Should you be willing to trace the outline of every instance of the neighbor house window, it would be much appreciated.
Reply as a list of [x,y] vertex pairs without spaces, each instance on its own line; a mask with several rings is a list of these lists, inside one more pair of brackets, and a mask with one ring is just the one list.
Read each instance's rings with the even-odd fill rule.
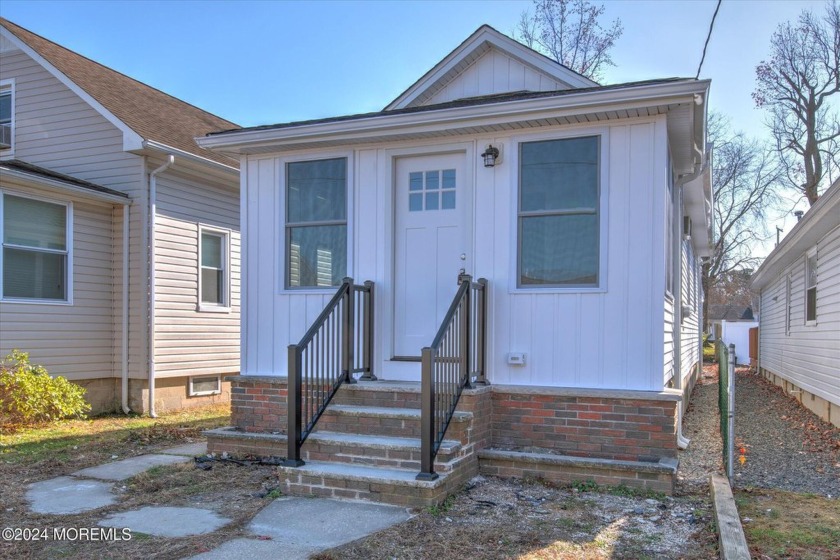
[[202,228],[200,234],[200,307],[210,307],[227,308],[229,304],[229,293],[228,233],[212,230],[206,230]]
[[210,376],[190,377],[189,380],[189,396],[196,396],[220,394],[221,392],[221,379],[219,375]]
[[815,252],[806,257],[805,286],[805,315],[806,323],[816,322],[817,314],[816,306],[817,302],[817,254]]
[[597,287],[599,283],[599,201],[600,197],[599,158],[599,136],[522,143],[520,147],[518,223],[518,286],[525,287]]
[[2,208],[2,276],[2,298],[8,299],[68,301],[70,229],[71,206],[7,194],[1,196]]
[[791,323],[792,307],[791,293],[792,285],[792,280],[790,275],[787,275],[785,281],[785,334],[789,336],[791,331],[790,327]]
[[13,93],[11,83],[0,84],[0,150],[7,150],[11,149],[13,144],[12,140],[13,130]]
[[347,270],[347,158],[332,159],[287,163],[286,168],[286,284],[288,288],[316,288],[336,286],[340,284]]

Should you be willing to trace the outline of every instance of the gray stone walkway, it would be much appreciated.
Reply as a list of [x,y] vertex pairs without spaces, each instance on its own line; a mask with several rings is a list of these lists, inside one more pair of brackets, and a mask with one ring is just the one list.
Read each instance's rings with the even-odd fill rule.
[[[411,515],[405,507],[315,498],[278,498],[262,509],[247,526],[251,537],[231,540],[212,550],[194,557],[201,560],[227,559],[282,558],[286,560],[306,559],[313,553],[355,540],[409,519]],[[26,494],[31,511],[44,514],[65,515],[98,509],[118,503],[113,490],[114,484],[157,466],[188,462],[194,456],[206,453],[206,443],[179,445],[156,454],[142,455],[76,471],[70,475],[30,484]],[[103,518],[98,524],[105,527],[129,528],[134,533],[173,538],[210,533],[219,529],[231,521],[210,510],[190,507],[148,506],[139,509],[113,513]]]

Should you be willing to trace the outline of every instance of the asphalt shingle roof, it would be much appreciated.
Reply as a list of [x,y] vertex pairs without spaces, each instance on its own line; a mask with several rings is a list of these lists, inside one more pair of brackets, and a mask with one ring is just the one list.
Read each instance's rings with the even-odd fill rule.
[[755,321],[752,308],[749,306],[725,304],[710,304],[708,312],[708,319],[712,321],[721,320],[730,321]]
[[152,140],[229,166],[238,167],[238,161],[217,153],[198,147],[193,138],[213,132],[234,128],[238,125],[196,107],[67,49],[19,26],[1,17],[0,24],[66,76],[145,140]]
[[8,169],[20,171],[33,175],[49,179],[56,180],[89,190],[130,199],[130,197],[125,193],[105,187],[67,175],[44,168],[36,166],[20,160],[5,160],[0,162],[0,170],[4,169]]

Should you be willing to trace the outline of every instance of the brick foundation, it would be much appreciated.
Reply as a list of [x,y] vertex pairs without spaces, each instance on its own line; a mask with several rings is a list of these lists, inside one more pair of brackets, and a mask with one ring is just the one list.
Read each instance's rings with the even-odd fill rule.
[[494,386],[492,394],[492,446],[526,450],[541,449],[572,456],[631,461],[657,461],[662,458],[677,458],[677,427],[676,408],[681,396],[675,392],[654,393],[622,391],[575,390],[533,387]]

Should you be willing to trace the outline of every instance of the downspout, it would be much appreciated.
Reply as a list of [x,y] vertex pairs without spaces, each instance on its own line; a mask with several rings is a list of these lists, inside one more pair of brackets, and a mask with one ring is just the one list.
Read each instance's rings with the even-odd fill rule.
[[[671,226],[676,233],[673,237],[675,242],[671,249],[676,252],[673,262],[673,277],[678,283],[678,289],[675,289],[674,305],[675,321],[674,334],[675,350],[674,354],[675,374],[674,387],[683,393],[683,384],[681,350],[682,342],[682,305],[683,299],[682,258],[682,231],[683,201],[682,190],[684,185],[700,176],[706,170],[706,163],[696,165],[694,172],[678,178],[676,186],[679,198],[679,204],[674,213],[680,217]],[[677,419],[677,442],[679,449],[686,449],[691,441],[682,432],[682,424],[686,406],[685,396],[678,402]]]
[[131,412],[128,403],[128,345],[129,335],[128,331],[129,325],[129,236],[130,232],[129,221],[130,214],[129,205],[124,205],[122,217],[123,224],[122,239],[122,315],[121,342],[121,375],[122,379],[121,388],[121,403],[123,413],[127,414]]
[[165,163],[150,173],[149,178],[149,228],[147,254],[148,268],[148,380],[149,415],[153,418],[157,417],[155,410],[155,289],[155,242],[156,220],[156,176],[174,164],[175,156],[170,154]]

